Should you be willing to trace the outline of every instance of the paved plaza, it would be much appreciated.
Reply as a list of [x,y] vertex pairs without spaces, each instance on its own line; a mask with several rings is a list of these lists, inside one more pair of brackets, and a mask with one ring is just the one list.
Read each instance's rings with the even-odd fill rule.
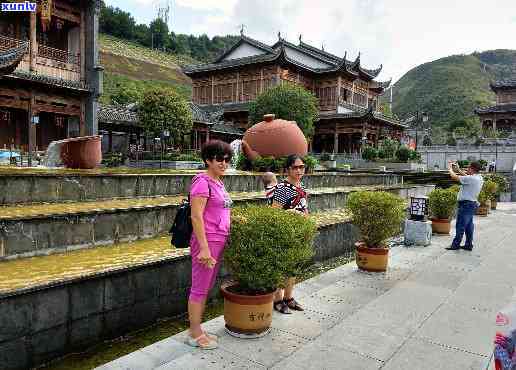
[[185,332],[161,341],[103,366],[97,369],[161,369],[358,369],[457,370],[494,368],[490,362],[497,310],[508,304],[513,299],[516,265],[516,203],[499,203],[499,209],[485,218],[476,217],[476,242],[474,251],[448,251],[443,249],[451,243],[451,236],[435,236],[429,247],[396,247],[391,250],[390,269],[385,275],[359,272],[353,262],[299,284],[296,296],[307,308],[306,312],[289,315],[274,315],[272,333],[260,339],[246,340],[233,338],[224,333],[224,319],[220,317],[204,324],[208,330],[219,335],[219,349],[212,351],[201,351],[184,345]]

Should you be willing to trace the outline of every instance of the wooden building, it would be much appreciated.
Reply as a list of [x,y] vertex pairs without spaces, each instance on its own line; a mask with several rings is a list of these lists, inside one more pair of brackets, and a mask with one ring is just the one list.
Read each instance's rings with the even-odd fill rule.
[[24,151],[44,150],[51,141],[76,136],[97,134],[97,103],[101,90],[101,76],[102,68],[98,64],[98,52],[97,39],[100,2],[96,0],[38,0],[36,12],[10,12],[4,11],[0,13],[0,149],[12,147]]
[[504,131],[505,133],[513,136],[516,135],[516,80],[502,80],[490,84],[490,86],[496,95],[496,105],[482,108],[478,108],[474,111],[480,117],[482,128],[483,130],[490,129]]
[[242,34],[239,40],[213,63],[186,67],[184,71],[192,79],[193,89],[193,102],[203,109],[222,108],[225,121],[231,122],[236,128],[243,130],[249,127],[248,116],[249,103],[270,87],[287,82],[298,84],[310,91],[319,99],[319,116],[315,126],[315,133],[310,144],[313,152],[357,153],[364,144],[375,145],[384,137],[401,137],[405,126],[395,119],[383,115],[380,109],[378,99],[391,82],[375,81],[382,68],[368,69],[361,65],[360,54],[352,61],[334,55],[305,43],[300,39],[297,46],[281,38],[274,45],[269,46]]

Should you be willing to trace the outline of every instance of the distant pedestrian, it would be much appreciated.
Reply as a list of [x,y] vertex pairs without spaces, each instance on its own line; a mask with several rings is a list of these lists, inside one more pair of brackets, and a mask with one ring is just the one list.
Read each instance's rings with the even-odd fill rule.
[[272,172],[265,172],[262,176],[262,181],[264,186],[267,203],[268,205],[272,205],[274,196],[274,192],[277,185],[277,180],[276,175]]
[[[295,155],[291,155],[286,159],[285,167],[287,178],[276,185],[274,192],[272,207],[278,208],[308,216],[307,195],[301,184],[301,180],[305,172],[305,164],[301,156]],[[286,280],[285,289],[278,289],[274,299],[274,309],[279,312],[285,314],[291,314],[290,310],[303,311],[302,306],[293,298],[293,292],[295,281],[295,277],[291,277]]]
[[489,164],[488,171],[491,172],[496,172],[496,160],[492,160]]
[[190,245],[190,251],[192,262],[192,280],[188,303],[188,308],[190,327],[187,343],[191,346],[203,349],[217,349],[217,337],[207,333],[200,327],[209,291],[214,285],[230,229],[230,210],[232,202],[221,179],[227,169],[232,157],[232,151],[229,144],[217,140],[213,140],[206,143],[203,147],[201,153],[202,158],[207,167],[207,172],[196,175],[193,179],[190,190],[191,208],[191,215],[193,230]]
[[[481,167],[478,162],[472,162],[464,173],[456,164],[450,161],[448,168],[451,178],[456,181],[460,182],[461,186],[458,195],[458,207],[456,225],[456,233],[451,246],[445,249],[452,250],[456,250],[462,248],[471,251],[473,248],[474,224],[473,219],[479,205],[478,200],[478,196],[482,188],[484,182],[482,176],[479,174]],[[464,233],[466,237],[465,245],[461,247],[461,243]],[[457,174],[454,170],[455,165],[457,168]]]

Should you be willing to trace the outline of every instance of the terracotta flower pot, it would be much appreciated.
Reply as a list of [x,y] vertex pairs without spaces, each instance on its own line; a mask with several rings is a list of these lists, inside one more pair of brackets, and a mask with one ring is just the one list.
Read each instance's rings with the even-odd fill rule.
[[494,199],[492,200],[491,201],[491,210],[496,210],[497,208],[497,201],[498,200]]
[[256,338],[268,334],[272,320],[273,302],[274,292],[262,295],[252,296],[238,294],[229,290],[235,285],[222,285],[221,290],[224,300],[224,317],[226,324],[226,330],[230,335],[241,338]]
[[487,217],[489,210],[490,206],[487,204],[482,204],[477,208],[476,215],[483,217]]
[[63,140],[63,142],[61,149],[61,158],[65,167],[67,168],[82,169],[92,169],[98,167],[102,159],[101,144],[101,136],[87,136],[83,137],[77,137]]
[[371,272],[384,272],[387,270],[388,262],[388,257],[389,249],[384,247],[376,248],[370,248],[366,246],[364,242],[356,242],[355,245],[357,249],[356,258],[356,262],[358,267],[363,270]]
[[436,234],[450,234],[451,227],[451,223],[449,219],[440,219],[432,218],[432,232]]
[[276,158],[293,154],[297,154],[303,156],[307,155],[308,147],[308,143],[302,131],[294,121],[288,121],[280,119],[275,119],[275,114],[269,114],[264,116],[264,121],[255,124],[246,131],[242,140],[247,144],[243,148],[244,154],[251,159],[257,155],[262,157],[271,156]]

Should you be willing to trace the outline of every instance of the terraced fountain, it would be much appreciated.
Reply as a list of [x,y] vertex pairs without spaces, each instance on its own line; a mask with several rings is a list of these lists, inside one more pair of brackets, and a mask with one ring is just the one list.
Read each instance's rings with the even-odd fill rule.
[[[82,350],[105,339],[117,337],[132,330],[150,325],[158,319],[185,312],[187,293],[190,277],[189,251],[172,248],[167,233],[181,199],[185,196],[194,172],[146,171],[76,171],[70,170],[42,171],[0,170],[0,364],[7,369],[21,369],[39,365],[71,351]],[[343,207],[348,194],[358,189],[389,190],[405,197],[425,194],[433,187],[424,185],[401,186],[401,177],[393,174],[316,174],[306,176],[305,182],[310,198],[310,210],[319,225],[319,234],[314,242],[315,260],[324,260],[351,251],[358,235]],[[226,186],[236,203],[265,201],[259,174],[238,173],[225,177]]]

